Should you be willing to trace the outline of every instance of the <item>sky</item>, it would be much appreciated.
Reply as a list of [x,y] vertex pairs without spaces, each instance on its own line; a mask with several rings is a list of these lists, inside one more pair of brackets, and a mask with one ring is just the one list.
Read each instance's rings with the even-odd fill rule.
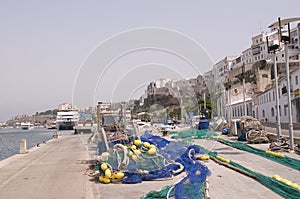
[[[181,78],[196,77],[199,72],[182,57],[186,56],[191,60],[201,49],[193,50],[187,50],[194,45],[191,41],[195,42],[201,47],[206,56],[200,59],[210,59],[213,64],[226,56],[237,55],[251,46],[251,37],[256,35],[263,31],[268,31],[267,26],[279,18],[300,17],[300,0],[290,0],[288,5],[276,0],[260,1],[256,0],[248,1],[184,1],[168,0],[160,1],[156,0],[150,1],[141,0],[125,1],[66,1],[0,0],[0,89],[1,93],[0,108],[0,123],[17,115],[24,114],[30,115],[38,112],[56,108],[60,104],[66,102],[72,103],[76,99],[89,99],[81,105],[95,105],[97,101],[118,100],[127,100],[131,97],[138,97],[144,90],[146,84],[154,78]],[[136,43],[135,38],[147,36],[155,42],[160,40],[153,49],[144,49],[135,51],[120,57],[120,53],[132,49],[132,42]],[[164,38],[152,38],[151,29],[146,29],[146,33],[141,31],[150,27],[160,29],[164,32],[171,35]],[[182,45],[183,35],[190,41],[183,41],[186,45],[178,55],[172,51]],[[159,50],[160,43],[168,43],[168,51]],[[141,39],[138,47],[150,47]],[[200,74],[204,73],[208,68],[200,66]],[[110,64],[109,60],[103,61],[109,57],[116,60]],[[125,94],[121,94],[124,89],[130,91]],[[129,88],[123,88],[124,85],[130,85]],[[85,86],[88,91],[84,93]],[[132,40],[126,40],[127,36]]]

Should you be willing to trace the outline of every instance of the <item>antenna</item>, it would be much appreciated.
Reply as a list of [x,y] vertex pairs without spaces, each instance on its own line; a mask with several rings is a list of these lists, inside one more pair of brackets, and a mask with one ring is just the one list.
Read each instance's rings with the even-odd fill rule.
[[279,16],[278,19],[279,27],[278,25],[279,31],[279,44],[281,42],[281,38],[282,34],[281,29],[281,20]]
[[291,39],[290,32],[291,34],[290,29],[290,23],[288,23],[288,34],[289,40],[288,38],[289,42],[290,43],[291,43]]
[[269,54],[270,52],[269,43],[268,36],[266,38],[267,46],[267,50]]

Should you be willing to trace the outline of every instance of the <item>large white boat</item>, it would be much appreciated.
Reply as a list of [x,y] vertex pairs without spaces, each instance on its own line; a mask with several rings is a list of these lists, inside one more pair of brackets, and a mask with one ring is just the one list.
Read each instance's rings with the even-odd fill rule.
[[33,124],[32,124],[29,122],[22,122],[20,126],[22,130],[28,130],[32,128],[33,128]]
[[73,130],[75,125],[77,125],[79,118],[79,113],[77,109],[70,104],[65,103],[60,105],[59,106],[57,113],[56,124],[56,128],[59,130]]

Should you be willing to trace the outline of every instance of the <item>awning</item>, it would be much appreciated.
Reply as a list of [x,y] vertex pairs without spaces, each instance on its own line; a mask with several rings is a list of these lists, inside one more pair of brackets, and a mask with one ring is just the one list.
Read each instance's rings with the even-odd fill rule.
[[296,102],[296,100],[300,99],[300,96],[298,96],[294,98],[290,101],[293,102],[291,103]]

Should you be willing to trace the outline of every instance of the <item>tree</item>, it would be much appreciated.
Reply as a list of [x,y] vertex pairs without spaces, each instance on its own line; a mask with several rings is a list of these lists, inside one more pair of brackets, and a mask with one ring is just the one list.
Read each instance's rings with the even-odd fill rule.
[[206,97],[205,102],[205,108],[204,105],[204,98],[202,97],[199,98],[198,102],[200,110],[202,110],[206,109],[207,112],[208,110],[208,117],[211,118],[211,114],[214,108],[212,108],[216,106],[216,104],[214,103],[212,103],[211,95],[210,95]]

